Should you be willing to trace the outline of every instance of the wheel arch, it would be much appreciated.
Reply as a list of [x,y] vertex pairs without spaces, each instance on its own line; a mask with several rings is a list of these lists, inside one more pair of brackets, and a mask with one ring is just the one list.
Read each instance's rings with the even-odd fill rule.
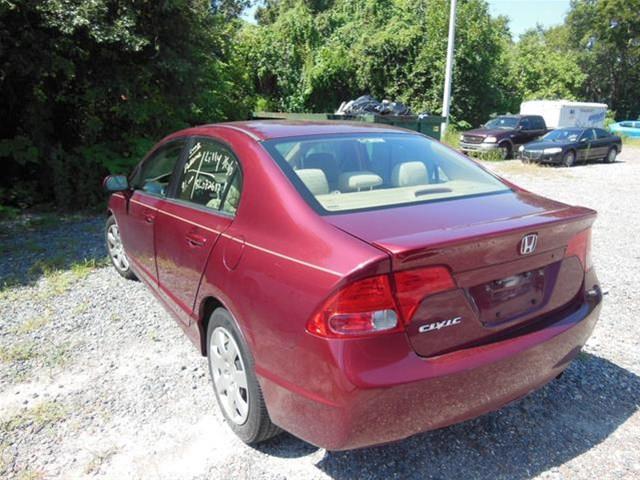
[[198,317],[197,324],[199,335],[199,347],[200,351],[203,356],[207,356],[207,332],[211,314],[218,308],[224,308],[230,315],[237,329],[246,345],[250,348],[250,342],[248,342],[244,331],[232,310],[221,300],[219,296],[212,295],[208,295],[201,299],[198,311]]

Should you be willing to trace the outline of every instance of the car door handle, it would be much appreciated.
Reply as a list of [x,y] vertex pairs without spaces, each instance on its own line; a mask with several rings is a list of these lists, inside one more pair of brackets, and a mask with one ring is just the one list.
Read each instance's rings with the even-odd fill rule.
[[194,247],[202,247],[206,244],[207,240],[207,238],[201,235],[200,235],[193,233],[188,233],[186,236],[187,243],[191,246]]
[[150,212],[148,212],[144,214],[144,219],[147,223],[152,224],[155,220],[155,214]]

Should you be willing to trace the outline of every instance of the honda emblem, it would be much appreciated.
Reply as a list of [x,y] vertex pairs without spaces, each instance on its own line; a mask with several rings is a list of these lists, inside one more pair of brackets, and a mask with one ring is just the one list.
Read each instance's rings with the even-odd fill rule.
[[524,236],[521,241],[520,246],[520,255],[526,255],[531,254],[535,252],[537,245],[538,236],[534,233],[535,234],[529,234]]

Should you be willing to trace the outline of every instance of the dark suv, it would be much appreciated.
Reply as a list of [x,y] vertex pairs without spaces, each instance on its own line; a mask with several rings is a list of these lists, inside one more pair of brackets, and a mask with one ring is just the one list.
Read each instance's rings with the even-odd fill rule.
[[482,127],[462,133],[460,137],[460,150],[465,153],[478,152],[499,151],[504,159],[511,158],[513,153],[517,151],[518,146],[531,141],[549,132],[542,116],[534,115],[504,115],[492,119]]

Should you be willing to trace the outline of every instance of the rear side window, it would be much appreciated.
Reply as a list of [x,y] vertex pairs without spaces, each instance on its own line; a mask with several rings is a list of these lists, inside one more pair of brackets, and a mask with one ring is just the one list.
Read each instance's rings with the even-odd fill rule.
[[581,140],[591,140],[595,139],[594,129],[588,129],[584,131],[581,137]]
[[331,137],[324,136],[268,141],[263,144],[308,202],[321,213],[351,211],[489,194],[509,191],[507,186],[463,156],[437,142],[420,135],[397,133],[347,135]]
[[140,169],[135,176],[132,184],[135,189],[140,189],[148,193],[157,195],[166,196],[168,187],[175,167],[179,160],[184,147],[184,142],[180,141],[161,147],[158,151],[153,153],[142,165]]
[[524,130],[529,130],[535,128],[531,123],[529,118],[525,117],[520,120],[519,126]]
[[532,128],[536,130],[541,130],[545,129],[545,123],[542,117],[530,117],[531,125],[532,123]]
[[182,176],[177,195],[179,199],[203,206],[215,210],[221,210],[234,215],[239,201],[241,186],[241,173],[236,159],[232,152],[225,146],[214,141],[197,139],[190,149],[183,169]]

